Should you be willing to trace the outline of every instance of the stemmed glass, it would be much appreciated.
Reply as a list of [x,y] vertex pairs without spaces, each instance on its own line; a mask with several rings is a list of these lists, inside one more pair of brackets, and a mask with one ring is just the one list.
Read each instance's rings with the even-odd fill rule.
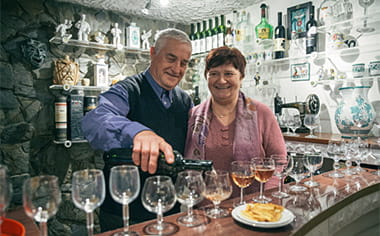
[[295,180],[296,184],[291,186],[289,189],[290,191],[297,192],[302,192],[306,190],[307,190],[307,188],[303,186],[299,185],[299,182],[307,176],[308,171],[305,164],[305,157],[303,154],[299,154],[291,153],[291,154],[293,157],[293,167],[289,173],[289,176],[293,178]]
[[293,135],[292,134],[289,130],[289,123],[291,118],[289,113],[286,108],[281,117],[281,122],[283,127],[285,127],[287,131],[283,134],[289,135]]
[[319,186],[319,183],[313,180],[313,178],[315,171],[316,171],[322,167],[323,161],[323,156],[320,154],[322,153],[314,152],[306,152],[305,155],[305,159],[304,159],[306,167],[310,172],[310,179],[303,184],[309,187],[314,187]]
[[253,201],[260,203],[267,203],[271,201],[271,198],[264,196],[263,192],[264,184],[265,183],[271,178],[275,170],[275,163],[274,159],[266,157],[262,158],[258,157],[259,158],[253,158],[251,164],[255,171],[255,178],[259,183],[260,181],[260,193],[259,197],[253,199]]
[[58,179],[56,176],[48,175],[43,175],[29,178],[25,181],[23,185],[23,205],[25,213],[30,217],[39,222],[40,232],[40,236],[48,236],[47,222],[49,218],[55,215],[58,210],[61,199],[61,192],[59,186]]
[[93,217],[93,211],[102,204],[105,198],[105,181],[104,176],[102,171],[97,169],[86,169],[74,172],[72,180],[72,199],[76,207],[77,207],[85,211],[87,215],[87,225],[88,235],[91,236],[93,235],[93,228],[94,224]]
[[357,29],[358,32],[363,33],[367,33],[375,31],[375,29],[367,26],[367,8],[374,3],[374,0],[359,0],[359,5],[364,8],[364,18],[363,27]]
[[358,156],[359,150],[359,143],[354,140],[350,140],[346,142],[345,141],[345,146],[346,146],[344,150],[345,150],[344,160],[345,160],[346,169],[342,171],[345,175],[349,176],[355,174],[356,174],[355,170],[353,167],[351,170],[352,164],[352,160],[355,159],[356,156]]
[[279,179],[279,188],[277,192],[272,193],[272,196],[278,198],[285,198],[289,196],[288,194],[283,191],[283,180],[288,174],[293,167],[293,157],[290,155],[272,155],[271,158],[274,159],[276,168],[275,167],[274,175],[278,177]]
[[310,130],[310,134],[305,137],[309,138],[313,138],[318,137],[314,135],[314,129],[318,128],[320,124],[320,119],[318,114],[306,114],[304,118],[304,125]]
[[231,176],[234,183],[239,187],[240,187],[240,201],[234,203],[234,207],[240,206],[245,204],[243,193],[244,189],[248,187],[252,184],[255,177],[255,172],[253,168],[251,168],[251,162],[249,161],[233,161],[231,164]]
[[8,206],[11,199],[12,193],[12,186],[9,180],[7,171],[7,167],[3,165],[0,165],[0,235],[2,235],[1,226],[2,226],[3,218],[5,218],[5,212]]
[[210,171],[205,171],[205,182],[206,188],[203,194],[209,200],[213,202],[214,206],[213,208],[209,208],[205,209],[206,215],[212,218],[219,218],[228,216],[229,214],[228,210],[219,207],[220,203],[224,200],[228,199],[231,195],[233,190],[228,171],[218,170],[214,170]]
[[151,235],[168,235],[176,233],[178,230],[178,226],[172,223],[168,222],[164,222],[163,218],[163,214],[173,208],[175,204],[176,200],[176,195],[174,186],[170,177],[168,176],[153,176],[146,179],[142,192],[141,197],[143,205],[149,212],[157,213],[157,221],[150,223],[144,227],[144,233]]
[[[366,142],[359,137],[354,141],[358,147],[355,158],[356,166],[354,169],[355,172],[359,174],[361,172],[366,172],[366,170],[362,168],[361,167],[361,162],[367,158],[372,156],[373,155],[371,151],[369,151],[369,146],[368,142]],[[370,146],[373,147],[374,145],[374,144]]]
[[299,136],[299,134],[296,134],[295,131],[302,126],[302,122],[300,117],[297,113],[297,115],[293,115],[288,124],[289,128],[293,131],[292,132],[291,136]]
[[201,172],[196,171],[192,170],[187,170],[179,173],[178,174],[175,185],[175,190],[178,201],[182,204],[187,206],[187,215],[181,216],[177,218],[177,222],[182,225],[189,227],[197,226],[208,222],[208,218],[204,215],[200,214],[193,214],[193,206],[203,200],[203,193],[205,189],[205,184]]
[[110,191],[112,198],[123,206],[123,214],[124,228],[122,232],[118,232],[112,235],[117,236],[134,236],[139,235],[138,233],[133,231],[129,231],[129,211],[128,204],[136,199],[138,195],[140,188],[140,180],[139,171],[136,166],[128,165],[121,165],[112,167],[110,173]]
[[345,145],[341,144],[344,142],[339,142],[331,140],[328,143],[328,145],[326,151],[329,157],[333,159],[334,161],[333,167],[334,171],[329,174],[330,177],[337,178],[341,178],[345,176],[337,170],[340,168],[339,161],[340,160],[342,156],[343,157],[345,153],[344,147],[345,149]]

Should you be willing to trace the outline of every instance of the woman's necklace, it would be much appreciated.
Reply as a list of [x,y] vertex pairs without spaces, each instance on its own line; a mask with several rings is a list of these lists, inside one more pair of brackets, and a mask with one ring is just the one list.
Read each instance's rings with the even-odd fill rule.
[[214,109],[213,112],[217,117],[222,119],[229,116],[229,115],[234,113],[235,111],[235,109],[231,111],[226,114],[222,115],[223,114],[219,114],[216,112],[215,111]]

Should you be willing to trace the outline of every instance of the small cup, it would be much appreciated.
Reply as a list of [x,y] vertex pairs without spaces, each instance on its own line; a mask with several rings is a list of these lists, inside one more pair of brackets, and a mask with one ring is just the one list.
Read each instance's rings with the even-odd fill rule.
[[380,75],[380,61],[374,61],[370,62],[368,68],[369,66],[369,75],[372,76]]
[[365,64],[363,63],[356,63],[358,64],[353,64],[352,67],[352,73],[354,78],[359,78],[364,76],[365,70]]
[[82,86],[90,86],[90,79],[86,78],[83,78],[81,84],[82,82]]

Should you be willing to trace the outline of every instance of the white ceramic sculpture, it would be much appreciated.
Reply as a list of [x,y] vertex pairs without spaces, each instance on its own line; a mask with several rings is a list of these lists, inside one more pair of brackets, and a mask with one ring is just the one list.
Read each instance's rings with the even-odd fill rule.
[[111,33],[113,37],[113,45],[118,48],[122,48],[121,39],[121,35],[122,31],[118,28],[118,23],[115,23],[113,28],[111,29]]
[[147,33],[144,29],[141,37],[142,41],[142,49],[148,50],[149,48],[150,50],[150,46],[149,39],[152,35],[152,33],[150,29]]
[[75,26],[79,31],[78,32],[78,40],[88,41],[88,36],[91,30],[91,28],[88,22],[85,21],[86,15],[84,14],[82,14],[82,16],[81,20],[76,23]]

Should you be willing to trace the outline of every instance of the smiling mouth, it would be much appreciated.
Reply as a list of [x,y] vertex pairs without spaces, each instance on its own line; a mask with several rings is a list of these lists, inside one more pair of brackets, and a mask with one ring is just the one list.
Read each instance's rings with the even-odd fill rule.
[[214,88],[222,90],[231,88],[231,86],[224,87],[214,86]]

